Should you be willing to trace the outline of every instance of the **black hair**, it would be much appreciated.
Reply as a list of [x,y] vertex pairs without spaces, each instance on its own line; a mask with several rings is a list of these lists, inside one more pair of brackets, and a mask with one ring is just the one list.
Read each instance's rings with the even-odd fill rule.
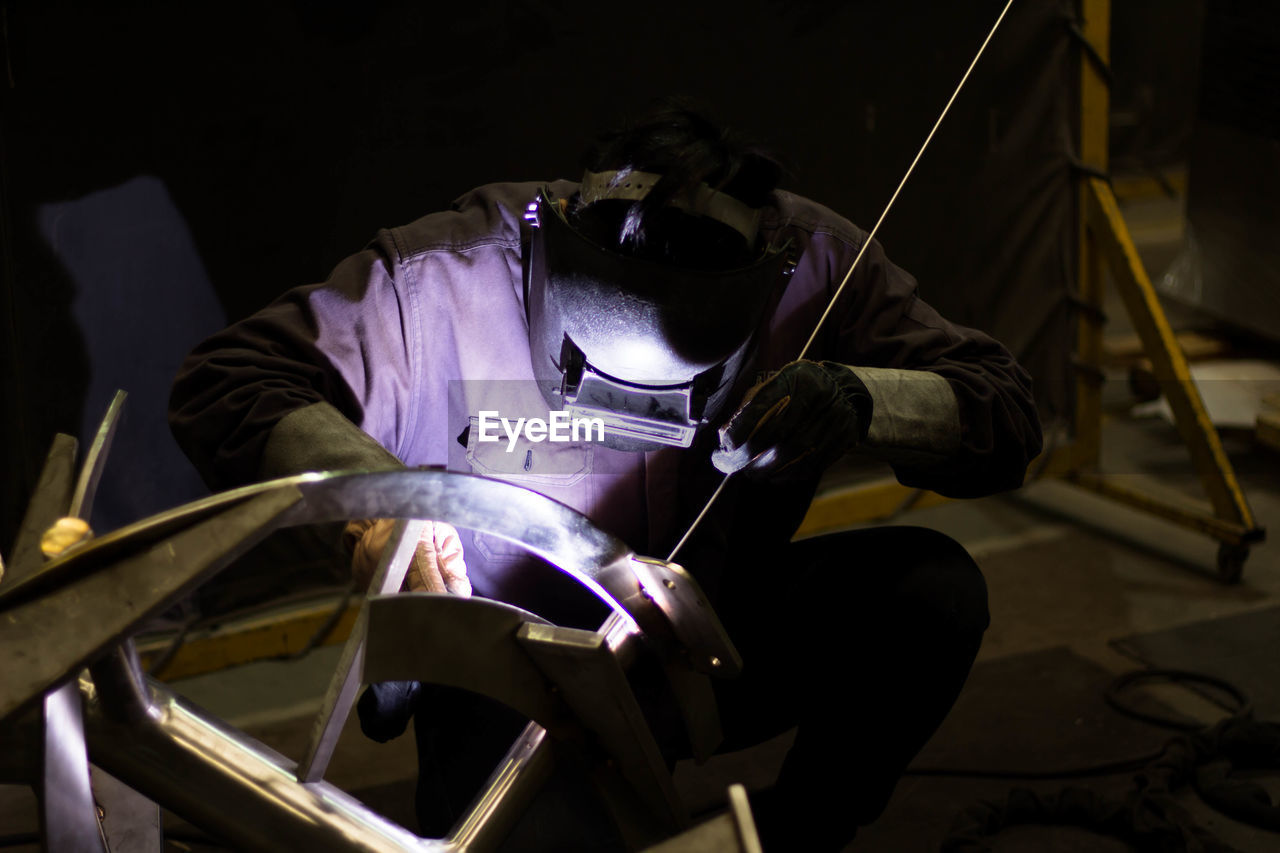
[[754,258],[757,248],[730,227],[712,219],[688,214],[668,204],[674,199],[690,195],[703,183],[754,208],[767,204],[784,171],[778,159],[759,143],[713,120],[700,105],[685,97],[669,97],[653,102],[645,112],[598,136],[583,155],[583,166],[593,172],[632,170],[656,173],[663,177],[641,201],[605,200],[574,209],[575,225],[593,240],[630,254],[701,268],[726,268],[743,265]]

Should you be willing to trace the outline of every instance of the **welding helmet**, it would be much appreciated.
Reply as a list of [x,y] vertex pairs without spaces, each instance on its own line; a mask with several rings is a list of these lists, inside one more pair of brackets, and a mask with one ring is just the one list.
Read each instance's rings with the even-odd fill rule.
[[[699,429],[716,421],[728,402],[741,371],[751,362],[758,336],[795,264],[789,245],[769,246],[750,252],[746,263],[723,269],[684,265],[628,253],[591,236],[571,221],[569,210],[610,203],[630,208],[650,191],[662,176],[638,171],[587,173],[576,197],[558,200],[545,185],[525,213],[534,230],[525,263],[525,301],[534,374],[548,406],[577,418],[603,422],[603,445],[625,451],[648,451],[666,446],[689,447]],[[702,184],[692,198],[669,201],[677,216],[707,217],[742,234],[748,247],[755,246],[759,211]]]

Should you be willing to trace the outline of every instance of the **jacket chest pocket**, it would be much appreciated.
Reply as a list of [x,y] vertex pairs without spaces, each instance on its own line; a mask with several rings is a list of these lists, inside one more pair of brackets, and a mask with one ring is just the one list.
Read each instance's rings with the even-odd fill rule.
[[[543,430],[519,429],[513,439],[502,427],[496,428],[490,421],[482,434],[480,418],[472,416],[468,430],[466,458],[474,473],[528,487],[569,487],[579,482],[592,472],[593,448],[589,443],[557,440]],[[514,430],[515,424],[507,424]]]
[[[500,426],[495,432],[491,422],[482,436],[478,417],[472,416],[467,436],[466,459],[473,473],[529,488],[564,503],[575,504],[570,495],[591,472],[594,453],[590,443],[552,441],[549,436],[537,440],[521,429],[513,440]],[[474,536],[474,544],[487,560],[501,562],[527,556],[525,549],[494,536],[477,532]]]

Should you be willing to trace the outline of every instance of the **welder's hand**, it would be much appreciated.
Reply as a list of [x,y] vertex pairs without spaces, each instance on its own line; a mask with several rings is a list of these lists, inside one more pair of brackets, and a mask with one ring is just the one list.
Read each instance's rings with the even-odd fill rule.
[[741,470],[758,477],[801,476],[818,473],[865,438],[871,415],[871,397],[862,381],[847,367],[830,362],[794,361],[748,391],[740,408],[720,430],[720,449],[712,453],[712,464],[727,475]]
[[[427,521],[407,572],[403,589],[470,596],[472,592],[459,535],[454,527],[444,522]],[[349,521],[342,535],[352,553],[352,574],[360,589],[367,589],[395,525],[395,519],[365,520]]]

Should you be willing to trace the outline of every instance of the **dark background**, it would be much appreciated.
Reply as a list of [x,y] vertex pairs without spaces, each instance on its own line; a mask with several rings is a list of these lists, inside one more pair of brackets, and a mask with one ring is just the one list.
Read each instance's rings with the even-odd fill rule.
[[[202,337],[260,307],[289,287],[323,279],[338,260],[362,247],[379,228],[405,223],[488,181],[577,177],[579,152],[591,134],[660,95],[688,94],[781,153],[793,170],[784,187],[824,202],[869,229],[1003,4],[986,0],[962,3],[781,0],[607,6],[575,0],[484,0],[463,4],[266,0],[260,3],[2,3],[3,288],[0,310],[3,484],[0,547],[6,553],[54,432],[89,437],[116,387],[132,394],[94,512],[99,532],[197,496],[203,489],[163,425],[168,384],[183,355]],[[890,256],[918,276],[924,296],[954,320],[990,330],[1032,369],[1046,422],[1068,415],[1073,232],[1072,158],[1079,49],[1069,30],[1075,12],[1071,0],[1026,0],[1016,4],[880,234]],[[1200,3],[1131,0],[1116,7],[1114,104],[1122,115],[1114,140],[1122,160],[1155,170],[1184,156]]]

